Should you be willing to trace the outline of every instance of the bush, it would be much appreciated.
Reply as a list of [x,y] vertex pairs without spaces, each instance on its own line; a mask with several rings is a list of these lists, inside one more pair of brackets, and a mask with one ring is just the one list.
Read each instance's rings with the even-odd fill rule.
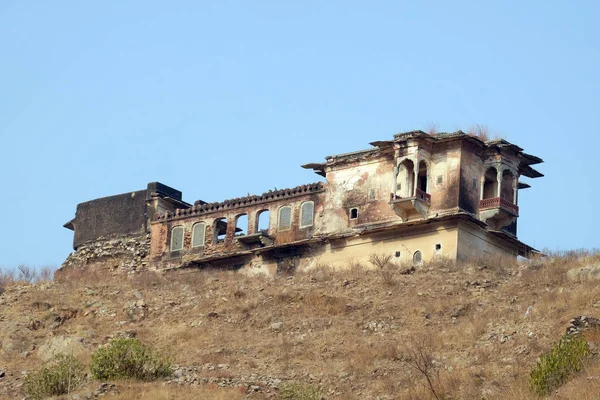
[[581,370],[583,367],[584,358],[589,354],[589,347],[586,340],[578,336],[569,336],[565,335],[561,339],[558,344],[554,346],[550,353],[542,356],[531,372],[529,381],[532,388],[539,396],[543,396],[547,394],[564,383],[570,375]]
[[95,379],[101,380],[124,379],[151,380],[162,377],[168,376],[172,373],[171,364],[171,358],[159,353],[143,344],[138,339],[130,338],[121,338],[110,341],[106,346],[100,348],[91,355],[92,361],[90,365],[90,372]]
[[53,396],[66,394],[83,383],[86,377],[85,366],[72,356],[60,354],[54,357],[47,365],[37,372],[29,374],[25,379],[24,383],[26,393],[33,399],[40,399]]
[[279,389],[280,398],[283,400],[321,400],[323,397],[323,391],[321,387],[315,387],[311,385],[294,382],[289,382],[281,385]]

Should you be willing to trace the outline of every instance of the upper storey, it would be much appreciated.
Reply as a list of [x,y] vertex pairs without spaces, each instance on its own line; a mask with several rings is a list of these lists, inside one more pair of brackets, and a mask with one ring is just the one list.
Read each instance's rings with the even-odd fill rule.
[[379,205],[376,215],[371,214],[365,223],[371,223],[398,217],[404,222],[460,212],[471,214],[487,224],[493,230],[503,230],[516,236],[516,218],[518,214],[518,190],[528,188],[529,184],[518,181],[521,176],[532,178],[544,176],[531,166],[543,162],[540,158],[524,153],[523,149],[502,139],[486,140],[460,132],[431,135],[421,131],[411,131],[395,135],[393,140],[372,142],[373,149],[327,157],[325,163],[311,163],[304,166],[327,178],[328,187],[345,190],[344,204],[357,203],[372,209],[369,202],[378,199],[387,198],[388,210]]

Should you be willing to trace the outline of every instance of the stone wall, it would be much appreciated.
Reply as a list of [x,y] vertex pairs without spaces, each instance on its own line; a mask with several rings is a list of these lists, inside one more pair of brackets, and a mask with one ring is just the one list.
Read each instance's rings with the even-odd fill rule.
[[101,237],[97,240],[93,242],[81,245],[78,249],[70,254],[62,265],[59,271],[64,271],[71,268],[93,268],[99,270],[106,270],[116,272],[122,272],[126,273],[151,267],[148,262],[150,245],[150,235],[148,234],[114,237]]
[[71,221],[74,229],[74,240],[73,245],[74,249],[78,249],[88,242],[97,241],[101,236],[115,235],[129,235],[144,234],[146,227],[146,202],[147,190],[141,190],[133,192],[98,199],[78,204],[75,219]]

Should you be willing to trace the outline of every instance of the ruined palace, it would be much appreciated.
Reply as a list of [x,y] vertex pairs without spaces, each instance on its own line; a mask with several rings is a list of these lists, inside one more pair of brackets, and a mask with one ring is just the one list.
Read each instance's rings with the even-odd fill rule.
[[398,261],[418,263],[440,257],[456,260],[466,260],[487,255],[527,256],[536,251],[517,239],[518,191],[531,187],[521,177],[535,178],[544,176],[531,166],[543,161],[504,139],[486,140],[460,132],[430,135],[419,130],[397,134],[390,140],[372,142],[370,149],[326,157],[325,162],[302,165],[323,178],[316,183],[213,203],[197,200],[193,204],[183,201],[181,192],[158,182],[149,183],[146,189],[89,201],[78,205],[75,217],[64,226],[74,231],[74,251],[63,264],[63,268],[96,265],[118,270],[190,268],[228,268],[269,273],[309,268],[319,265],[342,267],[358,262],[366,265],[371,253],[389,254]]

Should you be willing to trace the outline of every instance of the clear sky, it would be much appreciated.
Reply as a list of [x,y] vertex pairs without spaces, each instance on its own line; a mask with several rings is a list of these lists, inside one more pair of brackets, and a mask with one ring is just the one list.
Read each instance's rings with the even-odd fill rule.
[[537,248],[562,249],[599,247],[599,186],[596,177],[600,156],[599,102],[600,90],[600,2],[594,1],[295,1],[20,1],[0,0],[0,169],[1,173],[0,266],[13,267],[20,263],[58,266],[72,249],[72,232],[61,226],[73,217],[78,203],[96,198],[145,188],[147,183],[156,180],[181,190],[186,201],[217,201],[317,181],[321,177],[299,167],[303,163],[321,161],[328,155],[368,148],[371,141],[391,139],[394,133],[437,125],[441,131],[455,131],[478,123],[546,161],[537,167],[546,177],[528,181],[533,187],[520,193],[519,239]]

